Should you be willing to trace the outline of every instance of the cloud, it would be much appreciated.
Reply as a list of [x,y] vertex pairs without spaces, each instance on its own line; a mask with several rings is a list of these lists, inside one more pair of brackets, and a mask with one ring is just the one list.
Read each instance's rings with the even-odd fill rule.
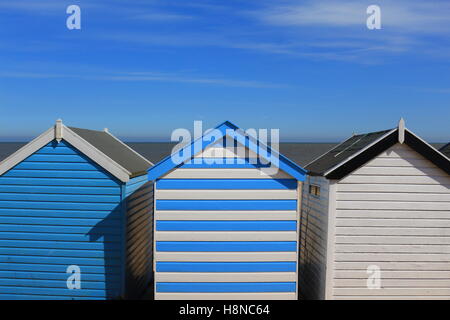
[[134,16],[130,19],[137,20],[151,22],[180,21],[192,20],[195,17],[191,16],[179,14],[167,13],[158,12],[160,13],[139,14]]
[[69,79],[76,79],[100,81],[135,82],[162,82],[183,83],[211,85],[230,87],[253,88],[277,88],[286,87],[288,85],[247,80],[231,79],[213,77],[209,77],[195,76],[182,73],[141,72],[127,72],[117,73],[99,74],[96,71],[95,75],[89,74],[84,75],[78,74],[67,73],[21,72],[13,71],[11,72],[0,72],[0,78],[34,79],[56,79],[60,78]]

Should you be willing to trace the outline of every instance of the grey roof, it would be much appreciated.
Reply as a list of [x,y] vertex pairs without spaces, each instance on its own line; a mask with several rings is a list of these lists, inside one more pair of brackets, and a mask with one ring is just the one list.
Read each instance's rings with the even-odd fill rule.
[[448,157],[450,158],[450,143],[449,143],[445,145],[438,151],[440,151]]
[[107,156],[131,173],[131,177],[133,177],[145,174],[151,165],[141,157],[124,144],[106,132],[102,131],[98,131],[69,127],[73,131],[78,135]]
[[346,160],[371,144],[392,130],[392,129],[362,134],[354,135],[337,146],[304,167],[312,174],[315,175],[324,175],[329,170]]

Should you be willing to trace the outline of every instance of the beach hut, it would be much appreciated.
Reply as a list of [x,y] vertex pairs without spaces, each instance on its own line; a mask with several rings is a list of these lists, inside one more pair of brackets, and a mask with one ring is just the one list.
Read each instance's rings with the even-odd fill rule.
[[116,138],[107,131],[96,131],[67,127],[59,120],[52,127],[0,163],[0,299],[112,299],[137,296],[148,285],[151,275],[151,265],[147,262],[151,259],[152,203],[152,185],[147,182],[146,171],[152,164]]
[[202,299],[297,299],[297,290],[299,194],[306,171],[253,137],[249,137],[245,132],[230,122],[225,122],[160,162],[149,170],[149,180],[155,181],[155,226],[154,237],[155,299]]
[[450,299],[450,160],[411,131],[405,128],[403,119],[398,127],[390,130],[354,135],[305,167],[310,173],[304,184],[301,222],[300,277],[300,287],[305,298],[316,299]]
[[442,153],[448,157],[450,158],[450,143],[447,144],[440,149],[441,153]]

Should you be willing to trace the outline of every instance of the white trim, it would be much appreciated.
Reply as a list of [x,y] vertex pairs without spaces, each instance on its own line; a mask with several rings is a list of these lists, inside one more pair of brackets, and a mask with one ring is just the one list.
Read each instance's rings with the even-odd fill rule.
[[208,272],[155,272],[155,282],[297,282],[297,273],[293,272]]
[[221,200],[225,199],[230,200],[259,200],[257,199],[274,200],[282,199],[287,200],[295,200],[297,197],[297,190],[180,190],[172,189],[170,190],[160,190],[159,193],[158,199],[197,200],[195,199],[206,200]]
[[398,140],[400,144],[403,144],[405,140],[405,122],[403,118],[401,118],[398,125]]
[[325,290],[325,300],[333,299],[334,277],[334,262],[335,240],[335,228],[336,202],[337,186],[338,182],[335,180],[329,180],[328,213],[327,239],[326,258],[326,267]]
[[393,129],[382,136],[373,142],[362,149],[358,152],[352,155],[343,161],[336,165],[330,169],[329,169],[322,175],[326,177],[329,173],[335,170],[349,161],[365,151],[370,148],[374,145],[397,130],[399,129],[397,128],[395,128]]
[[155,251],[155,261],[194,262],[237,262],[246,262],[287,261],[295,262],[297,258],[297,252],[167,252]]
[[155,218],[158,220],[246,220],[250,221],[271,220],[279,221],[282,220],[297,220],[297,213],[295,210],[289,211],[240,211],[235,210],[227,211],[209,211],[205,210],[199,211],[194,210],[184,211],[155,210]]
[[78,135],[63,124],[61,123],[58,129],[58,123],[36,138],[2,161],[0,163],[0,176],[28,157],[55,139],[64,132],[64,138],[62,139],[69,143],[93,161],[95,162],[122,182],[126,182],[130,180],[131,173],[103,153]]
[[24,146],[2,161],[0,163],[0,176],[6,172],[25,159],[43,147],[50,142],[54,140],[54,134],[55,128],[51,127],[46,131],[36,138]]
[[157,292],[155,295],[155,300],[256,300],[296,300],[295,293],[276,292],[252,293],[166,293]]
[[175,231],[157,231],[155,234],[155,241],[297,241],[297,231]]
[[138,156],[143,160],[147,162],[149,165],[154,166],[154,164],[150,161],[137,152],[122,141],[116,137],[111,133],[109,131],[107,127],[106,129],[105,127],[104,132],[108,134],[113,138],[119,142],[131,151]]

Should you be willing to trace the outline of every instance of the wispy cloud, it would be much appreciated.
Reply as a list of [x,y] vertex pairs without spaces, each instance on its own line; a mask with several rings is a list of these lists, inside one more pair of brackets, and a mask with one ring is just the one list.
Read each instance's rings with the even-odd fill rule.
[[230,87],[255,88],[276,88],[287,87],[287,85],[257,81],[221,78],[217,77],[208,77],[178,73],[146,72],[125,72],[100,74],[97,72],[93,74],[53,73],[39,72],[28,72],[12,71],[10,72],[0,72],[0,78],[33,79],[76,79],[100,81],[135,82],[161,82],[184,83],[207,85],[212,85]]
[[178,21],[185,21],[194,19],[194,17],[193,16],[178,14],[159,12],[157,13],[140,14],[132,16],[131,19],[140,21],[149,22],[160,22],[171,21],[169,22]]

